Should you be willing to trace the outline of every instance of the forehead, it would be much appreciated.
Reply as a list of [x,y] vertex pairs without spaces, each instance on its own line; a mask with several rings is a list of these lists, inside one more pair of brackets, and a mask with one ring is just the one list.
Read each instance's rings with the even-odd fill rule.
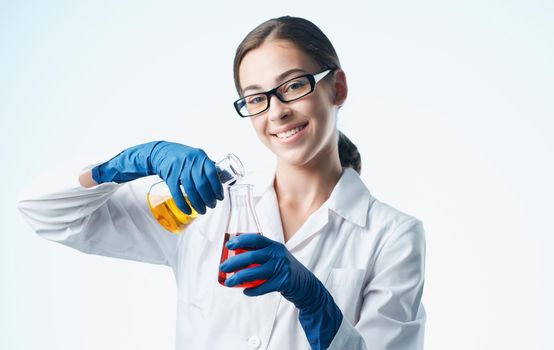
[[278,79],[281,74],[292,69],[301,69],[308,73],[314,74],[319,67],[313,59],[291,42],[284,40],[272,40],[264,42],[260,47],[248,52],[244,57],[239,67],[239,77],[241,88],[252,86],[258,86],[263,90],[267,90],[273,88],[277,84],[287,79],[302,74],[298,72],[293,73],[289,76]]

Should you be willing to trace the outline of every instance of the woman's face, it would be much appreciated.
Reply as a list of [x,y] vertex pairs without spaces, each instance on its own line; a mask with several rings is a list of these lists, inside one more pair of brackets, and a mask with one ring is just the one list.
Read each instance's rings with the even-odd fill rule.
[[[312,93],[296,101],[285,103],[281,102],[275,95],[271,96],[269,109],[262,113],[250,118],[260,140],[277,156],[279,161],[297,166],[316,165],[321,161],[326,162],[337,147],[336,128],[336,109],[345,99],[336,99],[333,73],[329,73],[325,78],[318,83]],[[244,57],[239,68],[239,76],[241,88],[244,96],[270,90],[286,81],[304,74],[315,74],[320,72],[319,66],[306,54],[289,41],[279,40],[268,40],[260,47],[249,52]]]

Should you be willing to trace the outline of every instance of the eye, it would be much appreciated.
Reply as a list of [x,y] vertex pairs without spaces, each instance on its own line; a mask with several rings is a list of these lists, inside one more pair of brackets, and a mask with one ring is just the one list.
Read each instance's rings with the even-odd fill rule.
[[293,81],[286,86],[285,88],[285,92],[288,92],[298,90],[303,88],[306,84],[303,80],[295,80],[297,81]]
[[305,77],[301,77],[301,78],[294,79],[284,84],[280,89],[280,93],[283,95],[287,95],[293,97],[297,96],[298,94],[302,94],[306,92],[309,88],[310,87],[309,82]]
[[247,104],[252,105],[254,105],[262,103],[265,101],[266,97],[265,95],[255,95],[247,98]]

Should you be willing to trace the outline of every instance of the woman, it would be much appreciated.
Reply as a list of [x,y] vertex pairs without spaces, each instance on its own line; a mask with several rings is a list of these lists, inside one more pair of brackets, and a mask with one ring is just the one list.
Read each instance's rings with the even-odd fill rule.
[[[174,270],[178,287],[177,349],[399,349],[422,349],[425,315],[421,300],[424,276],[424,232],[420,221],[373,198],[360,178],[361,161],[357,149],[336,127],[337,112],[346,99],[348,90],[345,75],[332,44],[314,24],[302,18],[282,17],[264,22],[247,35],[237,50],[234,65],[235,84],[240,97],[234,105],[241,117],[249,118],[259,138],[277,157],[275,176],[260,197],[256,197],[256,207],[264,235],[241,235],[228,243],[228,248],[250,250],[219,264],[226,214],[225,206],[215,204],[224,197],[214,164],[202,150],[175,143],[155,141],[128,148],[108,161],[83,172],[79,179],[81,187],[22,199],[18,206],[39,235],[85,252],[167,265]],[[193,222],[182,235],[168,235],[153,219],[143,198],[149,185],[146,175],[157,175],[166,181],[178,206],[186,213],[192,211],[178,188],[182,184],[194,209],[203,215]],[[249,281],[268,280],[259,287],[242,289],[219,286],[216,277],[216,267],[225,272],[239,271],[225,283],[230,287]],[[260,266],[243,269],[252,263]]]

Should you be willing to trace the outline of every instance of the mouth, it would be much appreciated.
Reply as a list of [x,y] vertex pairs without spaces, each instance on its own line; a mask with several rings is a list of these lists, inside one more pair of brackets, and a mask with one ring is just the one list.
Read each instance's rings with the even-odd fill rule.
[[302,124],[297,126],[278,133],[272,134],[271,135],[276,137],[281,140],[286,140],[291,138],[295,135],[296,135],[306,128],[308,124],[308,122]]

